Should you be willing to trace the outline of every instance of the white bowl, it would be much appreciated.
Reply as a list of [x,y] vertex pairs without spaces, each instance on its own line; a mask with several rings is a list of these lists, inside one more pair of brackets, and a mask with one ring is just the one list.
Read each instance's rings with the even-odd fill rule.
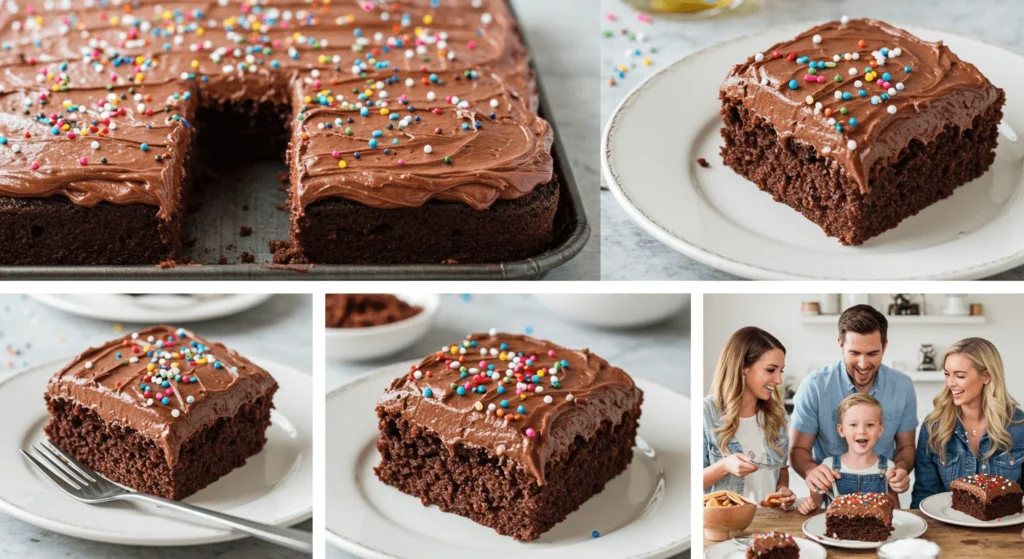
[[409,304],[423,307],[421,312],[407,319],[384,325],[359,328],[326,328],[325,350],[329,358],[340,361],[361,361],[380,358],[395,354],[409,347],[422,338],[429,330],[440,304],[440,297],[435,294],[414,294],[396,293],[395,296]]
[[665,320],[682,312],[689,304],[690,294],[534,294],[539,302],[550,310],[563,317],[573,321],[592,326],[612,328],[631,328],[645,326]]

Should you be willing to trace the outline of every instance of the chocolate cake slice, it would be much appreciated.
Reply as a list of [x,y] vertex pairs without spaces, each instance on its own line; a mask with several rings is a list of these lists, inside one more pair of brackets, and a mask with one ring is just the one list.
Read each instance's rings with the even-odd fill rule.
[[409,319],[423,312],[423,307],[416,305],[411,305],[393,294],[326,294],[325,299],[325,322],[327,328],[360,328],[381,326]]
[[792,207],[845,245],[858,245],[890,229],[930,205],[951,195],[957,187],[981,176],[993,164],[1005,95],[972,65],[960,59],[943,44],[923,41],[905,31],[878,20],[846,18],[809,29],[792,40],[776,43],[731,69],[720,89],[724,163],[781,202]]
[[183,329],[157,325],[110,342],[98,348],[87,349],[50,379],[45,398],[51,417],[44,430],[50,442],[106,478],[139,491],[177,500],[184,499],[240,466],[263,448],[277,384],[269,373],[219,343],[208,342]]
[[949,484],[952,492],[952,508],[980,520],[988,521],[1024,512],[1024,492],[1018,483],[1002,476],[985,474],[977,474],[956,479]]
[[866,541],[886,541],[893,530],[893,512],[896,505],[890,496],[880,493],[854,493],[840,496],[830,503],[826,511],[826,536],[838,539]]
[[643,395],[626,373],[585,349],[572,350],[529,336],[493,333],[472,335],[428,357],[392,382],[377,404],[380,435],[377,446],[382,458],[375,475],[382,481],[446,512],[458,514],[521,541],[535,540],[600,491],[631,462]]
[[799,559],[800,553],[798,545],[789,533],[773,531],[771,532],[754,534],[752,543],[746,549],[746,559]]

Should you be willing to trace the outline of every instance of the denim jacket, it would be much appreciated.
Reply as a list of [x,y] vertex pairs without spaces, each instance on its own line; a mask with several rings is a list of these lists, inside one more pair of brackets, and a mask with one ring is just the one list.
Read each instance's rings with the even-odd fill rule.
[[[737,453],[745,453],[740,444],[735,438],[728,442],[728,448],[724,451],[718,447],[717,436],[714,431],[721,425],[720,421],[721,413],[718,409],[713,394],[703,398],[703,464],[705,468],[719,461],[724,457]],[[785,462],[789,456],[788,417],[786,422],[780,427],[778,445],[782,452],[773,450],[765,439],[764,450],[770,464],[780,464]],[[729,490],[744,495],[744,478],[728,474],[713,486],[705,489],[705,493],[721,490]],[[777,483],[780,470],[775,470],[774,474]]]
[[1018,422],[1006,425],[1012,439],[1012,448],[1005,452],[998,451],[987,460],[979,460],[993,445],[987,433],[983,434],[979,447],[979,455],[975,456],[970,448],[965,429],[961,422],[957,422],[953,435],[946,446],[946,458],[943,462],[928,446],[928,432],[926,423],[922,423],[918,440],[915,463],[915,482],[913,487],[911,508],[918,508],[922,500],[932,495],[948,491],[950,482],[958,478],[979,473],[1000,475],[1020,483],[1022,482],[1022,463],[1024,463],[1024,421],[1024,412],[1015,408],[1012,420]]

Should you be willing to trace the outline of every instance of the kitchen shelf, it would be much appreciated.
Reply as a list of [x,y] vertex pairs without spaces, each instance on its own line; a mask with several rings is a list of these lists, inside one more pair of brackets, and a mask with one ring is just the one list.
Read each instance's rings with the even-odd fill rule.
[[[934,315],[920,315],[916,316],[887,316],[888,324],[919,325],[976,325],[985,324],[987,320],[987,316],[956,316]],[[800,321],[805,324],[826,324],[836,326],[839,315],[802,315]]]
[[911,371],[905,373],[915,382],[939,382],[944,383],[945,379],[943,371]]

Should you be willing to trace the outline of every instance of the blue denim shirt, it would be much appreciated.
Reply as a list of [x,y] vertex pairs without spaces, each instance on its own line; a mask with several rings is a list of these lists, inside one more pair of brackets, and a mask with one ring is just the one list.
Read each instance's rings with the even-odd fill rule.
[[[844,362],[841,360],[808,376],[801,384],[794,398],[794,411],[792,415],[792,427],[801,433],[815,435],[812,455],[814,462],[821,464],[828,457],[845,454],[849,449],[845,439],[839,436],[837,429],[839,423],[838,408],[841,401],[846,397],[858,391],[847,373]],[[895,433],[914,431],[918,425],[916,395],[910,376],[882,364],[868,393],[882,404],[884,430],[872,450],[878,456],[895,456]]]
[[[728,442],[728,448],[724,451],[718,447],[717,436],[714,432],[721,424],[720,419],[721,413],[714,401],[714,396],[710,395],[703,399],[703,464],[705,468],[732,454],[745,453],[738,441],[734,438]],[[776,451],[769,446],[766,438],[764,444],[764,450],[770,464],[782,464],[788,459],[789,440],[788,435],[787,421],[780,427],[778,445],[781,451]],[[744,478],[728,473],[724,478],[712,486],[705,489],[705,493],[721,490],[728,490],[744,495]],[[774,470],[776,484],[778,481],[780,470]]]
[[946,445],[946,458],[943,462],[928,446],[929,433],[926,424],[922,424],[917,445],[915,465],[915,480],[913,488],[911,508],[919,508],[920,502],[929,496],[948,491],[950,482],[961,477],[982,473],[1000,475],[1022,484],[1022,463],[1024,463],[1024,413],[1019,409],[1015,409],[1011,423],[1006,426],[1012,438],[1012,446],[1009,451],[996,453],[987,460],[979,461],[980,457],[985,455],[992,447],[992,443],[986,431],[979,444],[979,456],[972,452],[963,424],[958,420],[952,437]]

